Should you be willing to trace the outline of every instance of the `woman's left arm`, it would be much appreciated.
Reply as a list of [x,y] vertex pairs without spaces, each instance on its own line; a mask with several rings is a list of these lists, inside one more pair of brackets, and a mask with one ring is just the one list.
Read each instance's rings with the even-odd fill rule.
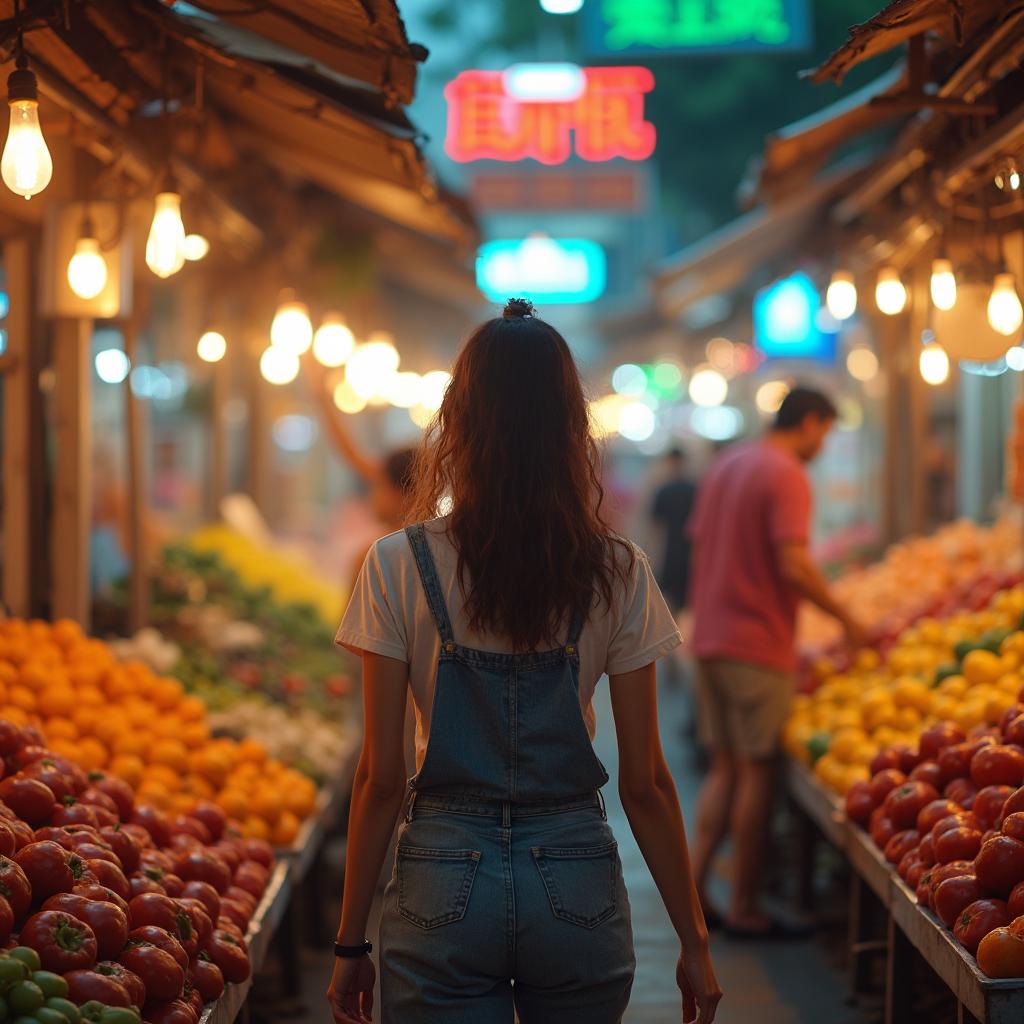
[[[405,662],[377,654],[363,653],[364,742],[354,779],[350,810],[344,892],[338,942],[343,945],[358,945],[364,942],[369,915],[381,870],[405,792],[404,725],[409,667]],[[338,958],[328,995],[335,1019],[340,1024],[369,1020],[372,1009],[373,972],[366,959],[348,960]]]

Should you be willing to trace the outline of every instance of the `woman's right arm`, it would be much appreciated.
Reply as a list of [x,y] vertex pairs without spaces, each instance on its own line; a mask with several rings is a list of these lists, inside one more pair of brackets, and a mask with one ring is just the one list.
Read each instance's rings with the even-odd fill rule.
[[682,944],[679,978],[685,997],[688,988],[698,1008],[702,1024],[710,1024],[722,994],[710,959],[708,935],[692,873],[682,812],[673,780],[662,751],[658,726],[655,664],[610,677],[610,690],[619,751],[619,794],[632,830]]

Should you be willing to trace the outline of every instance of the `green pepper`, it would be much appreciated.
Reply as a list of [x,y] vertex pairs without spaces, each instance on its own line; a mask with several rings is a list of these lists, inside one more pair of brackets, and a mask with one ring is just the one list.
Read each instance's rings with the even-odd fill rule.
[[47,999],[56,997],[63,998],[67,997],[69,990],[68,984],[62,976],[48,971],[36,971],[32,973],[31,980],[41,988]]
[[28,968],[30,973],[41,970],[42,966],[39,954],[32,947],[18,946],[8,951],[8,956],[12,957],[24,963]]
[[12,986],[7,995],[7,999],[11,1010],[20,1015],[32,1014],[44,1005],[45,999],[42,989],[33,981],[27,980],[19,982]]
[[9,956],[1,956],[0,961],[0,991],[5,991],[18,982],[25,980],[29,974],[29,969],[23,961]]
[[134,1009],[119,1007],[107,1007],[103,1012],[100,1018],[100,1024],[140,1024],[140,1016]]
[[45,1006],[35,1011],[34,1017],[39,1024],[69,1024],[66,1016],[58,1010],[50,1007]]
[[53,997],[47,999],[45,1006],[58,1011],[65,1017],[69,1024],[80,1024],[81,1016],[80,1012],[77,1006],[67,998],[59,997]]

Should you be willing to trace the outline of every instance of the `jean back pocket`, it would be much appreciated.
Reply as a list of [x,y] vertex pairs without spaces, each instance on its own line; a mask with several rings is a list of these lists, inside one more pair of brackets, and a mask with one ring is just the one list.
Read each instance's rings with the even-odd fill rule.
[[398,910],[403,917],[422,928],[430,929],[458,921],[465,915],[480,856],[479,851],[437,849],[399,844],[397,855]]
[[616,897],[619,868],[616,842],[612,841],[598,846],[569,848],[532,847],[531,851],[547,893],[552,911],[556,917],[587,929],[592,929],[612,916],[616,910]]

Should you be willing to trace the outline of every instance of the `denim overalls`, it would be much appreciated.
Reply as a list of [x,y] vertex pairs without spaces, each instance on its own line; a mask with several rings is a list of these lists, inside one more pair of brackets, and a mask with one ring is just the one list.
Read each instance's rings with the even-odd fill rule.
[[515,655],[479,651],[456,644],[422,524],[406,530],[441,642],[428,745],[420,772],[410,781],[411,801],[400,831],[393,875],[385,891],[380,933],[382,1024],[512,1024],[514,1007],[522,1024],[619,1024],[627,1005],[635,969],[630,914],[618,853],[598,790],[609,778],[593,749],[583,721],[578,695],[580,615],[573,619],[565,646],[549,652]]

